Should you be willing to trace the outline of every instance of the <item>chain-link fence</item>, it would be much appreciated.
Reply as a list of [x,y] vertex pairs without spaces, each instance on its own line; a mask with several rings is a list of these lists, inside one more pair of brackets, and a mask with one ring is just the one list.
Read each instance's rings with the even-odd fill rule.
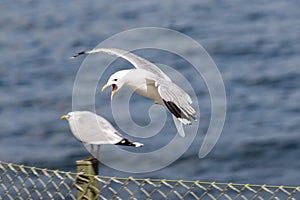
[[56,170],[41,169],[39,168],[13,164],[0,161],[0,199],[206,199],[260,199],[291,199],[295,200],[300,199],[300,187],[286,186],[272,186],[262,185],[240,184],[222,183],[174,180],[136,179],[131,177],[125,178],[107,177],[87,174],[82,171],[80,173],[64,172]]

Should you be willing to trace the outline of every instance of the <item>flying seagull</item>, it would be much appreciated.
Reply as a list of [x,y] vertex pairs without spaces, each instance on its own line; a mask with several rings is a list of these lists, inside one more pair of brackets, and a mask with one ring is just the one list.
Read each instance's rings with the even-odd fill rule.
[[61,119],[68,120],[71,131],[75,137],[77,139],[82,142],[86,144],[91,145],[91,151],[93,154],[94,145],[97,145],[97,158],[99,158],[100,145],[104,144],[108,144],[128,146],[139,147],[143,146],[143,144],[136,142],[132,142],[125,138],[115,130],[115,129],[107,120],[100,116],[94,113],[87,111],[74,111],[62,116],[61,115]]
[[136,69],[122,70],[111,75],[107,83],[103,86],[102,91],[106,89],[107,87],[112,86],[111,100],[118,90],[124,86],[127,86],[131,88],[137,93],[147,98],[153,99],[155,104],[165,105],[171,113],[176,127],[180,136],[184,137],[185,135],[182,125],[191,125],[192,120],[196,120],[196,112],[192,106],[191,107],[192,102],[191,98],[183,89],[178,86],[157,66],[149,61],[135,54],[124,50],[113,48],[100,48],[81,52],[74,55],[70,58],[74,58],[84,54],[105,53],[121,57],[131,63]]

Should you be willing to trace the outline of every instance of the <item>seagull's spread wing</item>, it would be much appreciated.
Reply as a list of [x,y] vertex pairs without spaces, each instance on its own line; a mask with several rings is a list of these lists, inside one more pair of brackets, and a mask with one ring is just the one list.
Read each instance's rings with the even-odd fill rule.
[[159,68],[154,64],[147,60],[139,56],[128,51],[123,50],[114,48],[97,48],[99,49],[95,49],[81,52],[76,54],[71,57],[72,58],[78,57],[80,55],[85,54],[104,53],[121,57],[131,63],[135,68],[139,69],[143,69],[149,71],[154,74],[161,78],[171,81],[171,79]]

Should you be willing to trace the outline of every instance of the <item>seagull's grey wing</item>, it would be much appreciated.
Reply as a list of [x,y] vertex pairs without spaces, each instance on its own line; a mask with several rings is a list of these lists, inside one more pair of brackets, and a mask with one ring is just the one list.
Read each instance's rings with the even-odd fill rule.
[[119,134],[117,132],[109,122],[100,116],[96,115],[84,114],[83,115],[78,117],[78,116],[74,119],[70,118],[70,126],[73,133],[76,138],[81,141],[88,144],[115,144],[119,142],[124,138]]
[[86,54],[102,53],[106,53],[111,55],[115,55],[119,57],[121,57],[131,63],[135,68],[140,69],[144,69],[151,72],[161,78],[171,81],[171,79],[159,68],[154,64],[147,60],[137,55],[125,50],[113,48],[97,48],[99,49],[95,49],[81,52],[76,54],[71,57],[72,58],[78,57],[79,55]]
[[158,89],[158,92],[163,100],[164,103],[167,107],[178,120],[185,124],[191,124],[191,120],[196,118],[196,112],[192,106],[191,105],[192,101],[191,98],[185,91],[175,84],[171,82],[161,79],[157,79],[156,81],[156,85]]
[[[109,131],[105,134],[106,138],[107,139],[111,141],[115,141],[113,143],[109,143],[112,144],[127,146],[130,146],[139,147],[143,146],[143,144],[138,142],[134,142],[130,141],[123,136],[115,130],[115,129],[106,119],[102,117],[97,115],[97,119],[99,126],[103,127],[102,131],[103,130]],[[116,141],[118,142],[115,142]]]

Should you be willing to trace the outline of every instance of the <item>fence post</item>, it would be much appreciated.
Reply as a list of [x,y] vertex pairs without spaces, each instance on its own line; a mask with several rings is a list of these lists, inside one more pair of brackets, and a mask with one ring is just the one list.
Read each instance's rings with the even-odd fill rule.
[[77,198],[78,200],[87,199],[87,200],[94,199],[98,199],[99,192],[98,185],[99,187],[99,183],[98,180],[92,175],[98,175],[98,170],[99,162],[96,158],[91,160],[80,160],[76,161],[77,171],[78,175],[76,181],[77,194]]

